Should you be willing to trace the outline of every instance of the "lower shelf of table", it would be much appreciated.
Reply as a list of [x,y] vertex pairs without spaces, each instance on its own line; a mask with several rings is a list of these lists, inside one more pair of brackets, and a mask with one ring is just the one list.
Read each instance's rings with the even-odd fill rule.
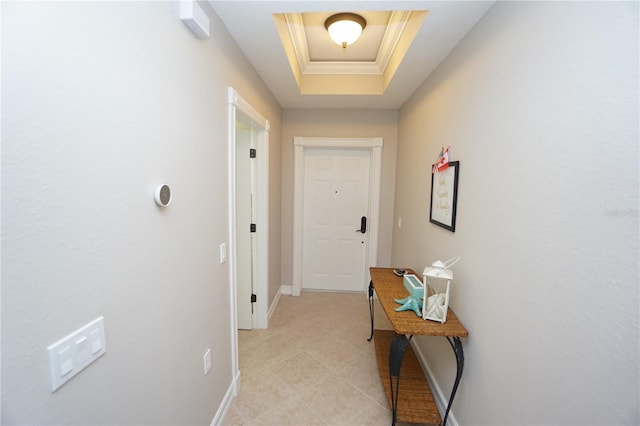
[[[433,425],[441,425],[441,418],[430,388],[419,362],[410,344],[405,353],[400,374],[400,379],[398,400],[397,421]],[[389,372],[389,356],[391,343],[394,335],[394,331],[382,330],[374,330],[374,338],[377,361],[382,381],[390,408],[391,408],[391,392]]]

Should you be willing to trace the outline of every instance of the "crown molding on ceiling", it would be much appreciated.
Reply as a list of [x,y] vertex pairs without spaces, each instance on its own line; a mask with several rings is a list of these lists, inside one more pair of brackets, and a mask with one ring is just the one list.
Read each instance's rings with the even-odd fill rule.
[[375,23],[376,30],[362,36],[356,50],[347,50],[343,56],[345,60],[335,59],[335,46],[324,30],[318,31],[328,13],[273,13],[272,17],[292,73],[301,95],[383,95],[398,69],[429,11],[423,10],[406,10],[404,11],[392,11],[360,12],[368,19]]
[[285,13],[283,15],[288,34],[293,46],[293,48],[299,69],[304,75],[306,66],[311,62],[304,27],[303,17],[301,13]]
[[312,61],[310,58],[302,13],[289,13],[283,14],[287,32],[292,43],[298,67],[302,74],[317,75],[383,75],[396,47],[404,32],[413,12],[409,11],[392,11],[381,43],[375,61]]
[[382,71],[385,71],[394,52],[398,44],[404,33],[408,23],[415,12],[408,10],[406,11],[392,11],[390,19],[386,30],[378,53],[376,62]]

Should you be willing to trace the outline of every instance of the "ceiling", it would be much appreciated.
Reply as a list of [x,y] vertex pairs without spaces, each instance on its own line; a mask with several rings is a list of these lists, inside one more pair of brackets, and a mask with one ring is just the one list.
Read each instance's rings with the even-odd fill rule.
[[[283,108],[358,108],[397,109],[402,105],[495,2],[492,1],[281,1],[210,0],[211,6]],[[324,27],[324,19],[337,12],[355,12],[366,18],[367,25],[358,41],[344,49],[331,41]]]

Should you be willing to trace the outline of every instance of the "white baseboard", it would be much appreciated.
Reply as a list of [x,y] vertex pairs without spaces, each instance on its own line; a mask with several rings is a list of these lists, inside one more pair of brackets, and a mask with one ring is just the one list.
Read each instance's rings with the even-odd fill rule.
[[299,286],[289,285],[283,285],[282,284],[280,294],[285,295],[300,296],[301,292],[301,290]]
[[268,319],[270,320],[272,316],[275,311],[280,299],[282,292],[282,287],[284,286],[281,286],[280,291],[277,292],[275,297],[270,306],[268,312]]
[[292,286],[290,285],[281,285],[279,294],[284,295],[291,295],[292,293]]
[[[444,416],[448,402],[448,396],[445,396],[435,378],[423,353],[413,339],[411,345],[422,367],[425,372],[437,406],[442,416]],[[457,421],[453,413],[453,410],[450,410],[447,420],[447,426],[459,426]]]
[[238,372],[236,376],[232,381],[211,423],[211,426],[221,425],[233,401],[238,394],[239,390],[240,382],[240,372]]

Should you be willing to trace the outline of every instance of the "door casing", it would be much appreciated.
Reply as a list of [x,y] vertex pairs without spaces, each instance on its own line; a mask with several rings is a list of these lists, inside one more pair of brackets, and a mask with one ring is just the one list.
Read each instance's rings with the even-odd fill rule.
[[239,375],[237,316],[237,294],[236,261],[237,256],[235,244],[236,238],[236,226],[248,226],[248,224],[236,224],[236,156],[245,154],[236,152],[236,119],[252,129],[257,151],[256,164],[256,200],[255,213],[257,230],[256,235],[256,248],[254,290],[257,300],[254,305],[252,324],[253,328],[268,328],[268,281],[269,273],[268,246],[269,238],[268,199],[269,177],[268,138],[270,123],[232,88],[228,87],[228,179],[229,234],[228,251],[231,319],[232,372],[234,379],[234,392],[237,392],[237,386]]
[[[294,192],[293,239],[293,278],[291,294],[298,297],[302,289],[302,276],[303,218],[304,180],[305,176],[304,157],[306,149],[336,149],[336,148],[369,150],[371,154],[369,208],[370,216],[368,225],[369,233],[369,244],[365,262],[362,266],[365,270],[364,276],[369,277],[369,267],[375,266],[377,262],[379,227],[381,176],[383,138],[378,137],[374,138],[337,138],[315,137],[294,137]],[[363,293],[365,290],[365,283],[363,283]]]

